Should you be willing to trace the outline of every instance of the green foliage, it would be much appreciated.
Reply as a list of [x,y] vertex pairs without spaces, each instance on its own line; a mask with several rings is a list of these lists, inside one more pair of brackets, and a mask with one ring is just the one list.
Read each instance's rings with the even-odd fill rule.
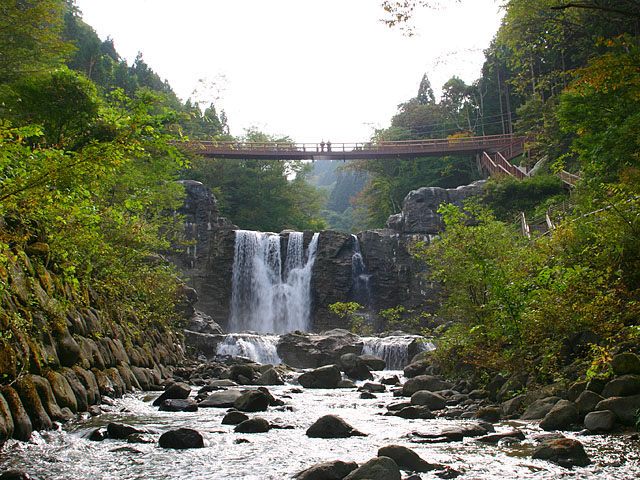
[[430,314],[423,312],[416,312],[413,310],[407,309],[401,305],[382,310],[378,313],[385,320],[384,330],[389,332],[399,330],[409,333],[423,335],[430,335],[430,330],[428,327],[428,322],[431,318]]
[[484,201],[499,219],[510,223],[519,212],[525,212],[528,216],[533,215],[540,205],[559,203],[562,199],[566,198],[565,189],[559,177],[548,175],[537,175],[523,180],[519,180],[512,177],[504,177],[493,179],[487,186]]
[[360,335],[369,335],[373,334],[373,326],[369,320],[362,314],[358,312],[366,307],[355,302],[336,302],[336,303],[328,305],[329,309],[340,318],[345,320],[348,324],[348,327],[351,332]]

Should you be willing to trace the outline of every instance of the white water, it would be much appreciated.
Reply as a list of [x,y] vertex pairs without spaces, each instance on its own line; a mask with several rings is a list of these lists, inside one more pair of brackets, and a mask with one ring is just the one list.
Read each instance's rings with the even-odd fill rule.
[[358,238],[356,235],[352,235],[353,241],[353,252],[351,260],[352,286],[352,300],[365,306],[370,306],[371,302],[370,281],[370,276],[366,271],[366,266],[361,251]]
[[219,355],[228,355],[236,357],[245,357],[262,364],[268,364],[277,365],[282,362],[278,355],[276,348],[279,336],[275,335],[260,335],[248,333],[235,333],[227,335],[224,341],[218,344],[216,353]]
[[232,333],[249,330],[261,333],[284,333],[294,330],[310,331],[311,276],[317,248],[318,234],[315,233],[305,254],[303,243],[303,233],[293,231],[289,236],[284,268],[282,264],[281,251],[282,238],[278,235],[253,231],[237,230],[236,235],[232,283],[232,296],[229,329]]
[[375,337],[363,337],[362,339],[364,344],[362,353],[376,356],[385,360],[387,369],[393,370],[400,369],[409,364],[410,360],[409,355],[409,347],[412,342],[417,341],[421,351],[430,351],[435,349],[433,343],[425,341],[423,337],[412,335],[405,335],[401,336]]

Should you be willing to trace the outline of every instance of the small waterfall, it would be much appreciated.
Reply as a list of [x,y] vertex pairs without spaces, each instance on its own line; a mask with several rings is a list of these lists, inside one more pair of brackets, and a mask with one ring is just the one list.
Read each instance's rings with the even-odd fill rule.
[[425,341],[423,337],[412,335],[407,335],[397,336],[396,335],[385,337],[362,337],[364,343],[362,353],[376,356],[385,360],[387,370],[400,370],[410,363],[411,358],[409,358],[409,347],[415,342],[417,352],[434,350],[435,346],[431,342]]
[[366,268],[360,248],[358,238],[356,235],[352,235],[353,241],[353,253],[351,259],[352,287],[352,294],[351,296],[354,301],[364,306],[370,306],[371,302],[371,294],[369,281],[371,276],[366,272]]
[[225,355],[245,357],[262,364],[268,364],[277,365],[281,363],[276,347],[279,337],[276,335],[261,335],[245,333],[239,334],[228,334],[224,341],[218,344],[216,353],[219,355]]
[[310,285],[312,269],[317,250],[318,234],[314,234],[305,255],[303,243],[303,234],[299,232],[290,232],[283,269],[281,254],[281,244],[282,238],[278,235],[251,231],[237,230],[236,236],[232,283],[231,315],[229,321],[229,331],[234,332],[250,330],[262,333],[283,333],[295,330],[310,331],[310,310],[311,294]]

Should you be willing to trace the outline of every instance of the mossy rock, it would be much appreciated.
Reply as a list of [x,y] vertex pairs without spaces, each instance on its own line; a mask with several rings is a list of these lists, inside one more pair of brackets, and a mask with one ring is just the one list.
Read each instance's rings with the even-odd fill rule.
[[70,334],[66,327],[62,335],[56,336],[55,341],[56,352],[61,365],[68,367],[73,366],[79,360],[81,353],[81,348]]
[[63,411],[64,409],[58,405],[57,400],[50,383],[46,378],[34,375],[32,378],[37,391],[43,406],[50,418],[54,421],[65,421],[70,420],[70,416]]
[[122,397],[127,391],[126,384],[122,378],[117,368],[113,367],[108,369],[104,372],[111,382],[113,386],[116,398]]
[[640,358],[637,354],[630,352],[625,352],[614,356],[610,364],[613,372],[617,376],[632,374],[640,374]]
[[99,387],[95,376],[92,371],[84,369],[78,366],[75,366],[72,368],[78,377],[78,380],[82,383],[86,390],[87,394],[87,401],[88,405],[94,405],[100,403],[101,397]]
[[36,242],[32,244],[25,247],[25,253],[30,257],[39,258],[43,263],[48,264],[50,257],[50,249],[49,245],[43,242]]
[[74,394],[78,412],[87,412],[89,405],[88,400],[88,396],[86,388],[80,380],[77,373],[71,368],[62,368],[61,372],[67,381]]
[[17,355],[12,345],[4,338],[0,338],[0,370],[3,380],[12,380],[15,378],[17,371]]
[[14,385],[16,390],[29,417],[32,425],[35,430],[47,430],[51,429],[53,425],[52,421],[43,405],[31,375],[27,375],[18,378]]
[[26,411],[18,394],[15,389],[9,386],[3,386],[0,390],[11,412],[13,423],[13,438],[23,441],[28,441],[31,435],[33,428],[31,421]]
[[6,439],[12,438],[14,430],[14,424],[13,419],[9,405],[2,394],[0,392],[0,447]]
[[57,404],[62,408],[68,408],[74,413],[78,412],[78,406],[75,394],[66,377],[59,373],[54,371],[50,371],[44,376],[48,381],[55,396]]

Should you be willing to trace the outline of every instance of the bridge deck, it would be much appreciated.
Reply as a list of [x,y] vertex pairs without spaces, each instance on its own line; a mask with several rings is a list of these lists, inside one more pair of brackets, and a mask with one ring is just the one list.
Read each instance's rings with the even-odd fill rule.
[[403,158],[471,154],[485,152],[495,153],[502,152],[505,157],[512,158],[523,151],[526,138],[509,135],[494,135],[492,136],[467,137],[440,139],[351,143],[305,143],[281,142],[235,142],[195,141],[189,142],[189,147],[205,157],[247,159],[302,160],[324,160],[335,159],[340,160],[386,158]]

